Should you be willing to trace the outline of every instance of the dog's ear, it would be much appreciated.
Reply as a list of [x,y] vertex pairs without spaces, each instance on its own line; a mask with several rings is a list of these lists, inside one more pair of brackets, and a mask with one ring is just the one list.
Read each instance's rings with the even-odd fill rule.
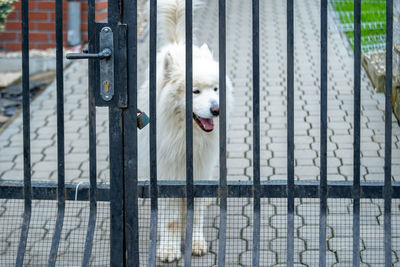
[[212,58],[212,53],[209,48],[207,44],[205,43],[200,47],[200,51],[202,55],[208,57]]
[[200,48],[202,52],[209,52],[210,51],[208,46],[205,42]]

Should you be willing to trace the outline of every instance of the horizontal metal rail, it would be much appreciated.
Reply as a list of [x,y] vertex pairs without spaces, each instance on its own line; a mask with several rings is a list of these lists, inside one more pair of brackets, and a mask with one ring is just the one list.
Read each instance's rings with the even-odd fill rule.
[[[159,198],[182,198],[186,197],[185,189],[187,184],[183,181],[159,181],[158,186]],[[260,198],[287,198],[286,181],[261,181]],[[253,184],[249,181],[232,181],[227,183],[228,197],[233,198],[253,198]],[[297,181],[294,185],[294,198],[319,198],[319,181]],[[32,199],[39,200],[57,200],[57,184],[49,183],[32,183]],[[332,181],[328,183],[328,198],[352,198],[352,181]],[[0,182],[0,199],[24,199],[23,188],[23,183],[17,182]],[[218,181],[194,181],[194,197],[218,197],[218,189],[219,185]],[[384,182],[362,182],[360,187],[361,193],[360,198],[373,198],[380,199],[384,198],[383,194]],[[110,189],[109,185],[98,185],[97,190],[97,201],[109,201],[109,195]],[[150,186],[149,182],[138,182],[138,198],[150,198]],[[76,200],[81,201],[89,201],[89,184],[79,186],[78,192]],[[75,200],[76,188],[76,184],[65,184],[65,196],[66,200]],[[392,199],[400,199],[400,182],[392,182]]]

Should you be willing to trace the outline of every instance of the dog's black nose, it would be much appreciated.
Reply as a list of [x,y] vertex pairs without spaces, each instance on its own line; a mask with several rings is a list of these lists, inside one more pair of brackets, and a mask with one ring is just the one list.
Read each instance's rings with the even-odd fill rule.
[[218,116],[219,114],[219,106],[217,105],[213,106],[210,108],[211,113],[215,116]]

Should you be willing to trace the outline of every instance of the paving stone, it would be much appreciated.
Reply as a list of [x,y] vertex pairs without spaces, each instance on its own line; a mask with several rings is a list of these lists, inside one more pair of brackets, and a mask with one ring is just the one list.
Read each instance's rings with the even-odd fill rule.
[[379,265],[383,265],[385,263],[385,259],[384,254],[382,250],[373,250],[372,249],[365,251],[361,251],[361,261],[364,263],[371,264],[375,266]]
[[[235,229],[241,229],[245,227],[249,224],[248,220],[250,220],[246,217],[241,215],[230,215],[232,216],[227,216],[227,225],[232,228]],[[219,215],[215,217],[214,222],[214,227],[218,227],[219,225]]]
[[[286,180],[287,135],[286,114],[286,56],[285,15],[286,10],[283,1],[261,2],[261,15],[269,20],[261,20],[262,50],[261,100],[262,179]],[[320,122],[319,111],[319,4],[312,0],[308,0],[301,4],[296,2],[295,68],[295,137],[296,179],[319,179]],[[228,70],[235,85],[236,104],[229,133],[228,152],[228,179],[247,180],[252,176],[252,138],[251,45],[248,41],[251,36],[251,5],[242,1],[229,1],[228,18]],[[352,180],[353,136],[353,82],[352,73],[353,59],[348,53],[337,30],[329,30],[329,50],[328,137],[333,141],[328,142],[328,180]],[[87,72],[87,64],[76,62],[65,71],[66,147],[66,182],[88,181]],[[57,160],[56,138],[55,89],[54,83],[32,102],[32,152],[33,178],[48,176],[51,181],[56,181],[56,165],[50,168]],[[361,145],[362,176],[365,180],[383,180],[383,150],[384,145],[383,116],[384,96],[375,93],[364,71],[362,77],[363,81]],[[269,249],[261,252],[260,266],[286,266],[286,200],[272,199],[262,205],[262,225],[267,235],[261,248]],[[228,211],[229,228],[227,234],[229,241],[227,260],[227,266],[251,266],[251,236],[240,239],[242,233],[251,234],[252,214],[252,202],[234,199]],[[337,245],[335,252],[327,251],[328,263],[334,266],[351,266],[352,244],[352,206],[350,201],[329,202],[328,233],[332,233],[329,244]],[[296,234],[303,237],[304,241],[295,241],[296,266],[316,266],[318,258],[318,237],[319,215],[319,204],[303,202],[296,203]],[[0,136],[0,178],[22,179],[22,122],[19,116]],[[374,248],[375,234],[382,233],[382,215],[377,207],[382,208],[382,203],[367,203],[362,206],[369,216],[362,216],[362,234],[366,233],[365,249],[362,253],[363,266],[379,266],[381,250]],[[98,181],[109,182],[109,165],[107,108],[97,107]],[[212,2],[198,19],[203,22],[198,38],[207,42],[214,51],[218,51],[215,31],[202,30],[216,28],[217,16],[216,4]],[[17,221],[21,220],[23,204],[4,203],[8,209],[4,211],[0,208],[0,225],[10,224],[1,220],[8,214]],[[215,206],[217,211],[212,211],[206,231],[207,239],[217,241],[219,216],[219,207]],[[108,216],[98,220],[99,230],[94,239],[108,242],[109,230]],[[210,244],[214,252],[200,258],[194,258],[197,266],[212,266],[216,264],[216,244]],[[81,258],[82,250],[76,251],[79,245],[75,242],[69,253],[60,256],[60,264],[75,262],[70,257]],[[142,206],[140,211],[144,221],[140,221],[141,234],[148,236],[149,206]],[[393,159],[399,154],[399,125],[393,122]],[[139,48],[146,52],[140,54],[139,84],[144,81],[142,68],[146,65],[147,45],[140,44]],[[101,264],[101,259],[110,257],[105,251],[93,249],[94,261]],[[42,213],[43,219],[53,217],[45,226],[49,229],[54,227],[55,209],[52,215]],[[400,179],[400,165],[393,160],[393,179]],[[75,215],[83,219],[89,210],[78,208]],[[46,249],[46,245],[33,244],[31,253],[40,255],[36,248]],[[47,262],[47,253],[43,265],[28,258],[29,266],[44,266]],[[1,256],[1,261],[8,256],[13,263],[16,255],[7,254]],[[61,242],[60,249],[67,252],[69,244]],[[66,222],[66,227],[77,227],[74,220]],[[77,235],[84,234],[86,225],[77,231]],[[280,238],[274,244],[268,235]],[[50,244],[51,234],[47,234],[45,240]],[[147,242],[142,255],[146,259]],[[170,266],[184,266],[182,261]],[[19,236],[16,232],[14,244],[18,242]],[[0,248],[3,242],[0,235]],[[370,248],[377,251],[369,253]],[[17,228],[21,223],[14,223]]]
[[[261,251],[260,254],[259,262],[260,266],[273,266],[275,263],[276,265],[276,257],[274,253],[269,251]],[[251,266],[252,262],[252,253],[251,251],[247,251],[241,255],[241,259],[240,263],[245,266]]]
[[[263,250],[269,250],[271,246],[272,242],[272,240],[276,239],[277,237],[275,230],[267,225],[264,224],[260,229],[260,249]],[[245,228],[242,233],[242,238],[249,241],[253,240],[253,232],[254,230],[252,226],[248,226],[250,227]]]
[[[271,250],[275,252],[282,251],[283,248],[286,248],[286,244],[287,242],[286,238],[277,238],[272,241],[272,245]],[[294,241],[295,245],[294,243],[295,248],[299,251],[303,251],[305,247],[304,241],[297,238],[295,238]],[[285,262],[286,260],[286,255],[282,253],[279,253],[277,254],[278,258],[278,262]],[[299,263],[300,261],[300,257],[298,253],[295,253],[294,257],[294,261]]]
[[[308,250],[301,253],[301,261],[302,263],[307,265],[308,266],[318,266],[319,264],[319,250]],[[327,250],[326,256],[326,260],[327,266],[332,266],[332,264],[337,263],[337,260],[335,254],[331,253],[328,251]]]

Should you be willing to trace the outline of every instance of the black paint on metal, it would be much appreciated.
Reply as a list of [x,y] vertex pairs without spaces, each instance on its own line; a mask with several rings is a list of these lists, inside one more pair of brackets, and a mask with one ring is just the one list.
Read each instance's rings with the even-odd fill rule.
[[[114,67],[116,71],[120,77],[121,81],[127,81],[128,76],[127,71],[127,33],[127,25],[119,23],[116,31],[117,43],[115,54],[115,56],[118,60],[118,64]],[[118,88],[117,91],[118,103],[118,107],[123,108],[127,108],[128,103],[127,87],[122,88]]]
[[150,54],[149,63],[149,84],[150,122],[150,179],[151,201],[150,230],[150,243],[148,259],[148,267],[155,267],[156,263],[157,228],[158,218],[158,199],[157,176],[157,135],[156,131],[157,125],[156,95],[157,95],[156,89],[157,55],[157,0],[150,0],[150,31],[149,50]]
[[288,175],[287,190],[288,199],[287,200],[287,267],[293,267],[294,263],[294,5],[293,0],[287,0],[287,156],[287,171]]
[[260,177],[260,71],[259,54],[260,50],[259,45],[259,0],[252,0],[252,36],[253,70],[253,202],[253,242],[252,265],[254,267],[259,267],[260,242]]
[[30,103],[29,80],[29,19],[28,15],[29,9],[29,0],[22,0],[21,5],[22,31],[21,29],[22,39],[22,75],[23,97],[23,142],[24,174],[23,197],[24,195],[24,209],[23,222],[16,260],[16,267],[22,267],[24,262],[24,258],[28,235],[32,208],[31,166],[30,127]]
[[56,0],[56,76],[57,98],[57,157],[58,177],[57,200],[57,217],[50,252],[48,263],[48,267],[54,267],[56,263],[57,254],[63,226],[65,210],[65,171],[64,126],[64,102],[63,63],[63,13],[62,0]]
[[186,124],[186,220],[185,239],[184,262],[184,267],[191,267],[193,229],[194,215],[194,198],[193,175],[193,114],[192,97],[193,75],[192,48],[193,42],[192,37],[192,0],[185,0],[185,50],[185,67],[186,71],[185,80],[186,84],[185,97],[186,95],[185,104],[186,112],[185,116]]
[[353,159],[353,225],[353,266],[355,267],[360,266],[360,115],[361,95],[360,91],[361,83],[361,0],[355,0],[354,3],[354,128]]
[[[89,190],[89,202],[90,200],[89,209],[90,207],[87,232],[85,242],[84,254],[82,262],[82,267],[88,267],[92,251],[94,235],[96,226],[97,210],[97,165],[96,158],[97,160],[96,149],[96,103],[95,99],[96,81],[94,71],[89,71],[89,76],[88,85],[89,89],[88,94],[89,136],[89,183],[90,181]],[[94,53],[95,49],[95,28],[95,0],[88,0],[88,52]],[[95,68],[96,61],[88,59],[88,70],[94,70]]]
[[[123,111],[120,106],[119,97],[115,97],[110,101],[108,101],[109,111],[109,128],[110,172],[110,251],[110,266],[120,267],[124,266],[126,254],[125,255],[124,218],[124,139],[123,131],[124,127],[124,116]],[[127,41],[119,39],[121,16],[121,8],[122,0],[108,1],[108,25],[114,33],[114,47],[120,47],[120,42]],[[116,71],[114,73],[114,83],[115,95],[121,96],[120,90],[126,91],[126,74],[124,70],[123,73]],[[122,64],[126,69],[126,58],[123,58],[125,51],[114,51],[114,70],[120,70]]]
[[[166,198],[184,198],[186,195],[185,189],[186,185],[184,181],[171,181],[159,181],[158,184],[159,197]],[[287,198],[286,181],[261,181],[261,198]],[[294,188],[294,198],[320,198],[319,190],[320,184],[318,181],[295,181]],[[253,196],[253,183],[250,181],[231,181],[227,183],[228,197],[233,198],[248,198]],[[328,181],[328,198],[344,198],[351,199],[353,191],[353,183],[349,181]],[[57,184],[51,183],[34,183],[32,186],[32,199],[39,200],[56,200],[57,196]],[[219,183],[216,181],[196,181],[194,184],[194,197],[203,198],[209,197],[214,198],[219,196]],[[24,199],[24,184],[19,182],[0,182],[0,199]],[[366,198],[383,199],[383,193],[384,183],[378,182],[362,182],[360,188],[360,198]],[[110,185],[97,185],[97,201],[110,201],[109,191]],[[138,198],[150,198],[150,187],[148,182],[138,182]],[[79,186],[78,196],[77,201],[85,201],[89,200],[89,184],[83,184]],[[65,184],[66,200],[75,200],[76,184]],[[400,199],[400,182],[392,182],[392,199]]]
[[392,65],[393,61],[392,57],[393,51],[393,0],[386,0],[386,74],[385,107],[385,156],[384,175],[385,175],[383,192],[384,200],[384,233],[385,267],[392,267],[392,241],[391,237],[392,233],[391,209],[392,201],[391,197],[392,191],[392,175],[391,168],[392,146],[392,72]]
[[226,246],[227,215],[227,178],[226,155],[226,136],[227,132],[226,119],[226,4],[226,0],[219,0],[218,10],[219,12],[219,93],[220,115],[219,141],[220,143],[219,158],[220,166],[220,195],[220,222],[219,233],[218,256],[218,267],[225,267]]
[[[90,153],[90,185],[82,185],[76,190],[76,184],[64,184],[63,37],[62,37],[62,0],[56,0],[56,43],[57,43],[57,152],[58,152],[58,184],[31,184],[30,121],[29,121],[29,21],[28,20],[28,0],[22,0],[23,146],[24,146],[24,183],[0,182],[0,199],[24,199],[24,217],[15,266],[23,266],[30,221],[32,200],[58,200],[57,219],[48,264],[54,267],[64,220],[65,200],[74,200],[76,191],[79,190],[77,200],[91,201],[84,253],[81,266],[89,266],[95,228],[98,201],[110,201],[111,218],[111,250],[110,266],[139,266],[138,198],[151,198],[151,234],[150,235],[149,266],[156,266],[157,214],[158,212],[157,197],[175,198],[187,198],[186,240],[185,240],[184,267],[191,267],[193,220],[194,220],[194,197],[220,197],[220,246],[219,245],[218,266],[225,266],[226,253],[227,197],[254,198],[253,266],[259,266],[259,252],[260,252],[260,198],[287,198],[287,266],[294,266],[294,198],[320,198],[319,266],[326,266],[327,198],[353,198],[353,266],[360,266],[360,198],[384,199],[385,267],[392,266],[392,244],[391,244],[391,200],[400,198],[400,183],[391,181],[393,0],[386,0],[386,88],[387,88],[385,105],[385,174],[384,183],[360,183],[361,0],[354,1],[354,182],[327,182],[327,0],[321,0],[321,158],[320,182],[294,182],[294,0],[287,0],[287,102],[288,147],[288,181],[260,181],[260,116],[259,102],[259,0],[253,0],[253,182],[227,182],[226,172],[226,0],[219,0],[219,61],[220,61],[220,181],[193,181],[193,126],[192,123],[192,0],[186,0],[186,181],[157,181],[157,155],[156,155],[156,39],[157,39],[157,0],[150,0],[150,103],[151,126],[150,133],[151,183],[138,182],[137,171],[137,0],[109,1],[108,24],[94,22],[94,0],[88,0],[89,5],[88,25],[89,55],[98,52],[96,32],[105,25],[110,26],[116,35],[114,61],[116,67],[115,88],[118,97],[109,102],[99,101],[96,91],[99,82],[99,67],[93,59],[89,59],[89,153]],[[95,105],[109,106],[110,132],[110,185],[96,186],[96,116]]]
[[124,138],[125,142],[124,146],[125,186],[125,203],[124,207],[125,217],[125,231],[126,267],[139,267],[139,228],[138,224],[139,220],[138,213],[138,171],[137,158],[138,154],[137,147],[137,62],[137,0],[124,0],[123,14],[124,22],[128,25],[127,32],[127,58],[127,79],[128,107],[124,112]]
[[320,213],[319,236],[319,266],[322,267],[326,266],[326,245],[327,209],[327,188],[328,190],[327,181],[327,110],[327,75],[328,71],[327,64],[327,39],[328,27],[327,16],[328,18],[327,9],[327,0],[321,0],[321,73],[320,71],[321,78],[321,94],[320,105],[321,111],[320,120],[321,124],[320,129],[320,137],[321,135],[320,144]]
[[[110,243],[111,247],[110,260],[110,266],[121,267],[123,266],[125,253],[124,252],[124,229],[123,220],[124,222],[123,213],[123,198],[124,200],[123,191],[124,190],[123,183],[123,166],[123,140],[122,136],[123,126],[123,117],[121,109],[117,107],[109,107],[109,143],[111,144],[110,149],[110,211],[111,218],[110,219]],[[115,89],[120,88],[118,84],[118,79],[115,79]]]

